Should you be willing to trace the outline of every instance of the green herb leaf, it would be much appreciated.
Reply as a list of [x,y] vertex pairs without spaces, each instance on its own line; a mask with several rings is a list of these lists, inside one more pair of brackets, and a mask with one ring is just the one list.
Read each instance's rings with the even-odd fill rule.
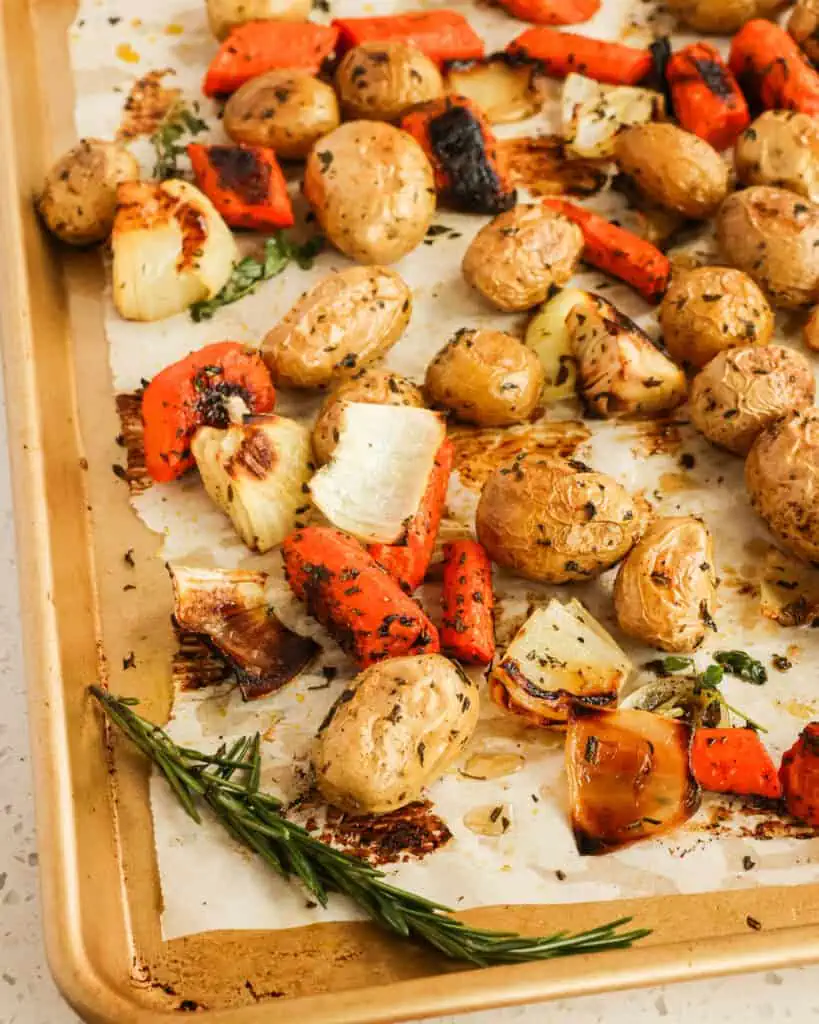
[[692,658],[679,656],[670,656],[663,658],[650,661],[644,664],[643,668],[661,677],[666,677],[675,673],[691,669],[694,663]]
[[724,670],[721,665],[713,664],[708,666],[704,672],[700,674],[699,679],[700,685],[706,688],[717,688],[721,683],[724,677]]
[[195,101],[191,110],[181,102],[177,102],[168,112],[150,138],[156,154],[153,177],[161,181],[178,176],[178,158],[185,153],[186,143],[182,141],[184,136],[195,136],[208,129],[207,123],[198,116],[200,106]]
[[731,674],[747,682],[757,685],[764,685],[767,681],[767,672],[762,663],[743,651],[733,650],[735,651],[726,651],[716,652],[714,656],[715,661]]

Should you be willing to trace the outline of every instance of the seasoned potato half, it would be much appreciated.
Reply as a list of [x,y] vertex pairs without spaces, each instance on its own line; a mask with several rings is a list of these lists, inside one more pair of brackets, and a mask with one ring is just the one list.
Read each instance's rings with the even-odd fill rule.
[[437,780],[468,743],[477,723],[479,711],[479,690],[459,668],[439,654],[394,658],[366,669],[344,691],[321,726],[313,759],[318,787],[329,803],[353,814],[385,813],[418,799],[426,786]]
[[666,7],[678,16],[684,24],[698,31],[717,34],[732,33],[738,30],[748,21],[754,18],[770,16],[783,7],[788,0],[666,0]]
[[396,121],[414,105],[438,98],[443,94],[443,82],[437,65],[412,44],[403,40],[364,43],[349,50],[342,59],[335,73],[335,85],[345,119],[367,119],[381,121]]
[[739,180],[746,185],[767,185],[785,188],[802,195],[815,202],[819,197],[819,125],[813,116],[795,111],[771,111],[763,112],[740,136],[735,146],[735,164]]
[[544,370],[545,378],[541,399],[545,405],[572,398],[575,394],[577,371],[572,338],[568,323],[568,315],[575,305],[586,300],[589,293],[573,288],[564,288],[551,298],[535,313],[526,330],[525,342],[537,355]]
[[292,21],[307,21],[311,11],[311,0],[206,0],[208,20],[211,31],[217,39],[222,40],[235,28],[250,21],[261,20]]

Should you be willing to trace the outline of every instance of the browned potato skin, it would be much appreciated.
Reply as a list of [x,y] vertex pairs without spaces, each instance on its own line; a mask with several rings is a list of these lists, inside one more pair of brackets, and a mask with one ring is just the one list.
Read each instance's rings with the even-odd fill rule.
[[524,311],[544,301],[553,286],[562,286],[572,277],[583,249],[583,236],[580,228],[561,214],[536,204],[518,205],[494,218],[478,232],[465,253],[462,268],[465,280],[498,309],[509,312]]
[[459,420],[482,426],[502,426],[521,422],[530,418],[537,408],[544,382],[544,372],[541,362],[533,351],[511,335],[499,331],[461,329],[436,356],[427,369],[424,391],[432,404],[452,411]]
[[813,309],[808,318],[803,326],[802,334],[805,345],[813,351],[819,351],[819,305]]
[[362,119],[396,121],[413,106],[442,96],[444,91],[442,77],[436,65],[414,45],[401,40],[367,43],[349,50],[337,68],[334,81],[345,119]]
[[424,397],[421,391],[409,380],[389,370],[378,368],[361,370],[352,378],[343,382],[328,395],[320,410],[312,432],[312,443],[314,454],[319,465],[328,462],[336,446],[341,421],[346,405],[352,402],[359,403],[408,406],[418,408],[424,407]]
[[819,409],[811,407],[804,410],[797,410],[767,427],[754,442],[746,460],[745,478],[752,505],[785,548],[806,561],[819,565]]
[[82,140],[58,160],[47,174],[42,191],[37,200],[38,209],[48,229],[65,243],[82,246],[102,241],[111,234],[116,208],[117,187],[120,183],[139,180],[139,163],[127,150],[115,143],[92,138]]
[[774,327],[773,313],[763,293],[747,274],[733,268],[703,267],[687,273],[675,273],[659,310],[659,318],[666,348],[675,361],[687,367],[702,368],[724,349],[751,344],[765,345],[770,340]]
[[705,141],[669,123],[651,123],[627,128],[616,138],[615,158],[622,171],[631,177],[639,189],[648,199],[689,218],[704,219],[714,214],[727,194],[729,186],[729,169],[716,150]]
[[693,380],[689,397],[689,412],[693,423],[711,442],[739,455],[746,455],[757,436],[768,426],[794,409],[806,408],[814,402],[815,382],[811,365],[802,354],[790,348],[776,345],[732,349],[719,354]]
[[717,239],[723,255],[729,263],[749,274],[769,296],[775,306],[793,309],[819,301],[819,208],[801,196],[787,190],[764,186],[754,186],[730,196],[721,207],[717,219]]
[[431,166],[420,145],[408,134],[388,124],[372,121],[354,121],[342,125],[314,147],[307,160],[303,190],[324,233],[337,248],[351,258],[363,264],[391,264],[415,248],[424,238],[435,211],[436,194]]
[[783,7],[788,0],[666,0],[666,7],[678,16],[683,23],[696,30],[708,33],[734,33],[748,21],[757,17],[767,17]]
[[800,46],[811,61],[816,62],[819,58],[819,7],[815,0],[804,0],[797,4],[790,16],[787,27],[790,34]]
[[638,538],[642,523],[637,505],[617,481],[607,475],[591,471],[579,471],[565,462],[533,462],[524,458],[494,471],[484,486],[478,506],[476,523],[477,535],[494,562],[526,578],[554,584],[593,578],[609,568],[625,555]]
[[304,294],[284,317],[266,336],[261,347],[261,353],[276,383],[295,388],[323,388],[356,374],[367,364],[381,357],[400,337],[410,319],[412,302],[410,289],[397,273],[382,267],[352,267],[341,272],[329,275]]
[[651,524],[645,534],[631,550],[619,567],[614,590],[614,601],[618,624],[625,633],[651,646],[670,652],[689,653],[700,647],[712,622],[716,591],[712,538],[706,526],[694,517],[659,518]]
[[315,143],[339,125],[340,117],[336,94],[330,86],[304,71],[296,69],[274,69],[246,82],[228,99],[224,112],[223,125],[228,136],[237,143],[270,147],[283,159],[304,159]]
[[746,185],[768,185],[789,189],[815,202],[819,199],[819,124],[813,116],[793,111],[770,111],[763,112],[740,136],[735,146],[735,167],[740,181]]
[[217,39],[222,40],[236,27],[254,20],[307,21],[311,11],[311,0],[206,0],[208,20],[211,31]]

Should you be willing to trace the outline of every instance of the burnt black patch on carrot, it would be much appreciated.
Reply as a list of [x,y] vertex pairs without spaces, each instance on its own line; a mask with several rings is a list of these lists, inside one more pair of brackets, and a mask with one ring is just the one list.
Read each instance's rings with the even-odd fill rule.
[[727,78],[725,68],[716,61],[704,58],[692,58],[692,62],[710,91],[717,97],[721,99],[727,99],[733,95],[733,91]]
[[248,205],[257,205],[265,203],[269,195],[270,179],[270,167],[258,159],[253,151],[232,146],[211,146],[208,150],[209,161],[218,174],[220,188],[234,192],[241,201]]
[[480,123],[473,113],[465,107],[454,105],[429,122],[429,138],[433,154],[447,177],[449,199],[456,208],[479,213],[496,214],[513,207],[517,193],[506,188],[493,164]]

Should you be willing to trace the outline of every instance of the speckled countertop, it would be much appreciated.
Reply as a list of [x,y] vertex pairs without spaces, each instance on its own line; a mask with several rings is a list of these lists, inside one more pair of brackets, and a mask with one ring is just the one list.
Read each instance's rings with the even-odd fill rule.
[[[41,939],[36,846],[29,767],[25,696],[22,672],[14,538],[6,445],[5,414],[0,390],[0,629],[0,869],[0,1024],[67,1024],[78,1019],[61,999],[47,971]],[[802,1024],[819,1017],[819,967],[671,986],[666,988],[599,996],[442,1019],[437,1024],[635,1024],[650,1021],[694,1021],[698,1024],[722,1024],[731,1020],[747,1024],[792,1020]]]

